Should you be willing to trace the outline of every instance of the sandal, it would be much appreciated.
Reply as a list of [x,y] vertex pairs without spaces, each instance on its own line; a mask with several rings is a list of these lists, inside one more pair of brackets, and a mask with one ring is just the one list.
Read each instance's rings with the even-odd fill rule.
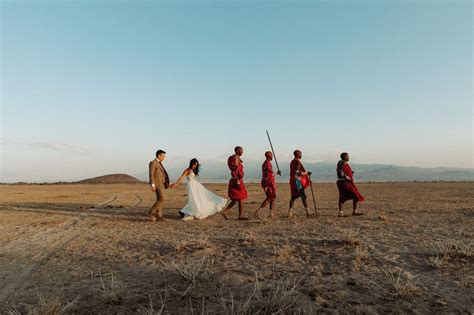
[[231,220],[231,219],[228,215],[228,210],[223,210],[220,212],[222,216],[223,216],[225,220]]

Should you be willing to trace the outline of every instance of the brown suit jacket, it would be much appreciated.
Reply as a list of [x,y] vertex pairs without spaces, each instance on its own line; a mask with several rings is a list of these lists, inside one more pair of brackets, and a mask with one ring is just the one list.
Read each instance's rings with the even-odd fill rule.
[[165,188],[165,189],[169,188],[170,184],[169,176],[168,175],[162,164],[155,159],[149,163],[149,184],[152,185],[154,184],[157,189],[161,188]]

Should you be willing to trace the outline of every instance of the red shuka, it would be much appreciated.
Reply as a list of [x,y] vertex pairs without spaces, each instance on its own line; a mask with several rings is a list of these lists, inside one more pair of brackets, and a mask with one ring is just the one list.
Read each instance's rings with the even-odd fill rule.
[[290,181],[291,195],[294,196],[300,196],[300,192],[297,187],[296,182],[297,178],[298,179],[300,180],[303,187],[305,190],[310,184],[310,180],[308,175],[297,176],[298,171],[299,172],[306,172],[306,171],[301,161],[295,158],[296,159],[293,159],[290,165]]
[[272,166],[272,162],[266,159],[262,165],[262,176],[261,185],[267,197],[268,198],[272,199],[276,198],[276,185],[273,171]]
[[351,178],[351,180],[338,180],[337,185],[339,192],[339,198],[340,202],[344,202],[351,199],[357,201],[362,202],[366,199],[359,193],[358,189],[353,180],[353,172],[351,168],[348,163],[344,163],[341,169],[345,175]]
[[[228,195],[231,200],[242,200],[247,199],[248,195],[246,188],[243,181],[244,173],[243,161],[237,155],[233,155],[228,158],[228,166],[231,172],[231,178],[228,185]],[[237,166],[236,163],[236,158],[237,160]]]

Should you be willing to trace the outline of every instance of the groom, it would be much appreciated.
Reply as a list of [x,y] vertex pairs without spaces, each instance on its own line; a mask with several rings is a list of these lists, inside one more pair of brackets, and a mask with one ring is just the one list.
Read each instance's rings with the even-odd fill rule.
[[170,182],[169,177],[162,163],[166,156],[166,152],[162,150],[158,150],[156,153],[156,158],[149,163],[149,183],[151,187],[152,192],[155,192],[157,200],[150,209],[149,214],[151,221],[166,221],[163,217],[162,209],[165,201],[165,189],[168,189],[170,186]]

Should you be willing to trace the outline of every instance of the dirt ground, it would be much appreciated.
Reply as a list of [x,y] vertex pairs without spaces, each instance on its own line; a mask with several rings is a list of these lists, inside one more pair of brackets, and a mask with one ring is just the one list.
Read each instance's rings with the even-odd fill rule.
[[[225,314],[316,313],[461,313],[474,314],[474,263],[472,241],[474,234],[474,183],[366,183],[358,185],[367,200],[360,208],[365,216],[337,218],[337,189],[335,183],[314,185],[319,217],[306,218],[301,203],[297,203],[296,218],[289,220],[285,218],[289,196],[289,185],[279,185],[276,218],[262,221],[256,219],[252,214],[264,197],[259,185],[249,185],[249,198],[246,205],[251,221],[225,220],[219,215],[200,221],[180,221],[177,212],[186,202],[185,185],[168,192],[165,213],[167,222],[149,222],[146,215],[155,198],[146,185],[46,185],[0,186],[0,313],[15,314],[53,310],[76,314],[117,314],[202,313]],[[208,188],[222,196],[226,196],[226,184],[207,184]],[[350,204],[346,203],[344,212],[350,214]]]

